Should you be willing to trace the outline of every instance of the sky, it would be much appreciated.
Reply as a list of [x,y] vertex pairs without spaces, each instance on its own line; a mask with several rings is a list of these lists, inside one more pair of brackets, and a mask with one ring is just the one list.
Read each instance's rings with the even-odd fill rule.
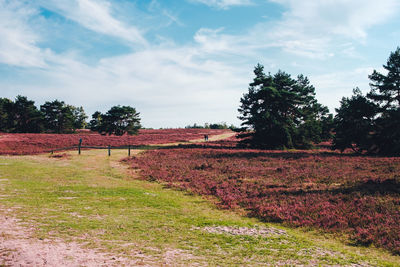
[[241,95],[245,94],[253,78],[254,65],[263,64],[266,72],[276,73],[280,69],[295,77],[300,74],[307,76],[316,89],[316,98],[333,112],[342,97],[351,95],[353,87],[359,87],[364,93],[370,90],[368,76],[374,69],[381,71],[389,56],[400,44],[400,1],[392,0],[211,0],[0,0],[0,96],[14,99],[18,95],[28,96],[38,107],[46,101],[61,100],[75,106],[83,106],[89,118],[95,111],[105,112],[115,105],[127,105],[137,108],[145,128],[168,128],[183,127],[190,124],[218,123],[223,122],[239,126],[241,122],[237,118]]

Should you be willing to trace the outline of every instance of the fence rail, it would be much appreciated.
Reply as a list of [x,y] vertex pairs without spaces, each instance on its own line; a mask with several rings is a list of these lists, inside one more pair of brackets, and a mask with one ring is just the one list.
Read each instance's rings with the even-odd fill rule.
[[82,146],[80,142],[78,145],[70,146],[68,147],[58,148],[50,150],[51,155],[52,154],[55,152],[59,151],[63,151],[77,149],[79,155],[81,154],[81,150],[84,149],[106,149],[108,150],[108,154],[110,157],[111,153],[111,149],[128,149],[128,156],[132,155],[131,154],[131,150],[148,148],[150,146],[146,145],[133,145],[113,146],[110,145],[106,146]]

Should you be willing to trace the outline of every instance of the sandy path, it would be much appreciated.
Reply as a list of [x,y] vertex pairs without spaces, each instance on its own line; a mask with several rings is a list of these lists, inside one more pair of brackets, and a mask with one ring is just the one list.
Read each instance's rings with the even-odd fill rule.
[[[209,141],[217,141],[226,139],[236,135],[238,133],[234,132],[229,132],[222,134],[218,135],[214,135],[209,137]],[[204,139],[202,138],[200,139],[198,139],[189,141],[189,143],[196,142],[204,142]]]
[[[18,220],[6,214],[0,214],[0,266],[92,266],[154,266],[156,263],[147,258],[143,255],[135,255],[135,260],[113,255],[107,254],[94,249],[83,248],[81,244],[74,242],[66,243],[61,240],[38,239],[33,236],[34,228],[30,227],[22,226]],[[9,208],[6,213],[13,212]]]
[[[198,143],[205,142],[204,138],[201,138],[197,139],[193,139],[188,141],[176,142],[172,143],[156,144],[152,144],[148,146],[152,147],[151,146],[165,147],[182,145],[187,144]],[[218,141],[230,138],[231,137],[236,135],[238,133],[234,132],[229,132],[221,134],[209,136],[209,142],[212,141]]]

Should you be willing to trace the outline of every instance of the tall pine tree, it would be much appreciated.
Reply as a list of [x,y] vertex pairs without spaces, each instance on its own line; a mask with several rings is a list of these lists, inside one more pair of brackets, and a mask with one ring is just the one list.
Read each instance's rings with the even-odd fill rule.
[[396,51],[391,53],[384,67],[386,74],[382,74],[375,70],[369,75],[371,91],[365,96],[361,95],[361,91],[356,91],[351,98],[343,98],[340,106],[335,117],[335,130],[334,147],[343,150],[346,148],[352,148],[358,152],[365,151],[372,153],[376,153],[390,155],[400,155],[400,53],[400,47]]
[[371,87],[371,92],[366,96],[379,107],[376,122],[375,120],[374,138],[377,146],[380,153],[385,154],[400,154],[400,72],[400,48],[398,47],[395,52],[391,53],[387,61],[386,65],[383,66],[387,73],[386,75],[378,72],[375,69],[369,77],[371,81],[370,85]]
[[334,120],[335,126],[335,135],[333,139],[333,149],[338,149],[343,151],[347,148],[351,148],[355,152],[360,153],[364,151],[372,152],[375,147],[375,143],[372,137],[372,134],[374,130],[374,122],[377,110],[377,106],[363,95],[358,87],[353,90],[353,96],[350,98],[343,97],[340,103],[341,104],[340,108],[335,110],[337,113]]
[[43,117],[41,112],[37,108],[32,100],[28,100],[27,97],[18,95],[16,98],[14,103],[12,105],[10,115],[12,127],[11,125],[12,132],[23,133],[40,133],[43,129]]
[[318,103],[315,97],[315,89],[310,83],[306,76],[300,75],[295,79],[285,72],[279,71],[274,75],[264,73],[264,67],[258,63],[254,70],[255,77],[252,83],[250,83],[248,91],[241,99],[241,104],[238,110],[241,115],[239,117],[242,121],[242,131],[247,132],[241,136],[250,136],[249,142],[254,146],[266,148],[307,148],[311,146],[313,142],[319,142],[323,136],[324,122],[326,127],[330,117],[327,108]]

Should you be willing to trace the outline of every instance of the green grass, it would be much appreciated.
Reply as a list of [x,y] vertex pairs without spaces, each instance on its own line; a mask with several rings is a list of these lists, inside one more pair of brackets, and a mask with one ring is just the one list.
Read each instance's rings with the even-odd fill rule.
[[[368,263],[372,265],[399,266],[400,258],[374,248],[364,248],[348,246],[330,237],[325,237],[318,233],[286,228],[276,224],[265,224],[253,218],[244,217],[235,212],[217,209],[211,201],[179,191],[168,189],[157,183],[152,183],[135,179],[135,174],[117,161],[126,155],[126,151],[112,151],[112,156],[108,158],[106,150],[83,151],[81,157],[70,151],[70,158],[50,158],[46,155],[9,157],[0,156],[0,207],[11,208],[14,216],[20,218],[24,223],[36,226],[36,238],[55,238],[67,241],[79,241],[85,246],[99,248],[110,253],[118,253],[127,257],[134,251],[139,251],[161,264],[167,251],[176,251],[175,265],[190,265],[196,263],[203,265],[222,265],[226,266],[241,265],[313,264],[322,265],[332,264],[347,265],[355,263]],[[201,229],[206,226],[221,226],[272,227],[286,230],[288,235],[278,235],[265,237],[209,233]]]

